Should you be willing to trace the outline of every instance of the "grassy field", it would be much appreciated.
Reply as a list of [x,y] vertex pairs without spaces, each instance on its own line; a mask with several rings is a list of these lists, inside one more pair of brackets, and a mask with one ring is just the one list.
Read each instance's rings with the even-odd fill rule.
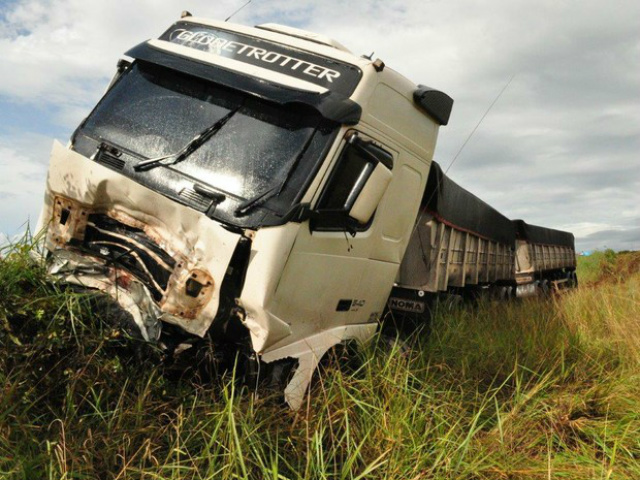
[[341,370],[339,361],[330,362],[314,386],[303,411],[295,413],[269,399],[238,392],[230,378],[204,382],[195,374],[178,375],[162,364],[158,351],[125,337],[92,307],[89,296],[64,292],[46,281],[41,267],[29,260],[29,247],[22,244],[3,251],[0,266],[0,478],[21,479],[123,478],[140,479],[366,479],[551,479],[640,479],[640,254],[603,252],[579,260],[580,289],[545,302],[488,303],[436,315],[430,337],[418,337],[410,350],[375,342],[363,350],[357,363]]

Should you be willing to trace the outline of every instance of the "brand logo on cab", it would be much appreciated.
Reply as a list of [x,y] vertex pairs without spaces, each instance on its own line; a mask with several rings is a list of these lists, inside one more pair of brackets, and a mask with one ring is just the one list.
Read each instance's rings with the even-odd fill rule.
[[287,68],[292,71],[297,71],[309,76],[331,82],[340,77],[340,72],[278,52],[268,50],[244,43],[224,38],[208,31],[196,31],[184,29],[176,29],[171,33],[170,42],[179,43],[201,49],[205,46],[207,51],[222,55],[234,57],[244,57]]

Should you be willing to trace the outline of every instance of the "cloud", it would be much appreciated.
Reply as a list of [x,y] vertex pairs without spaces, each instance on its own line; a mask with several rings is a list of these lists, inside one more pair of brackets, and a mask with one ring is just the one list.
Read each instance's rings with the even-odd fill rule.
[[[135,3],[123,0],[99,1],[67,0],[26,0],[10,4],[0,24],[0,60],[4,72],[11,72],[0,77],[0,95],[32,104],[53,104],[60,108],[59,120],[68,125],[77,124],[87,112],[88,108],[98,100],[114,72],[116,62],[129,48],[152,37],[157,37],[169,24],[177,19],[183,7],[183,1],[156,2],[151,0],[140,0]],[[230,1],[216,3],[221,7],[235,3]]]
[[579,239],[577,243],[577,249],[581,251],[584,250],[605,249],[615,245],[615,249],[620,250],[640,250],[640,226],[635,228],[602,230],[591,234]]
[[[625,248],[638,226],[640,127],[640,32],[637,27],[640,3],[621,0],[604,3],[597,1],[510,0],[491,2],[432,0],[378,1],[255,0],[232,19],[248,26],[271,21],[303,28],[335,38],[358,55],[372,53],[413,81],[440,88],[456,99],[450,125],[441,128],[435,157],[446,169],[473,128],[510,78],[514,78],[461,153],[449,173],[453,179],[512,218],[557,228],[575,229],[580,242],[601,242],[601,235],[609,235],[611,248]],[[0,59],[5,73],[0,78],[0,99],[37,116],[46,110],[47,128],[42,127],[43,120],[35,121],[33,133],[52,132],[68,135],[99,98],[113,72],[116,61],[127,49],[150,37],[156,37],[186,9],[205,17],[224,19],[243,3],[235,1],[142,1],[23,0],[0,6]],[[43,164],[43,148],[18,139],[27,137],[7,129],[8,119],[0,119],[0,146],[4,155],[28,159],[27,165]],[[35,183],[26,183],[34,199],[40,195]],[[13,225],[20,214],[11,214]],[[27,169],[28,175],[43,175]]]
[[0,191],[0,217],[2,221],[2,231],[12,237],[23,232],[28,224],[33,228],[36,223],[42,203],[48,164],[48,155],[51,145],[51,139],[45,136],[27,133],[22,135],[9,138],[0,135],[0,178],[2,179]]

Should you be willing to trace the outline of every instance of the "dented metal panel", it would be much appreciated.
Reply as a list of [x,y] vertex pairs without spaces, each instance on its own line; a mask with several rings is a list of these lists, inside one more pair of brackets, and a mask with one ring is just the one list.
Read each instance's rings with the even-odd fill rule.
[[332,347],[347,340],[355,340],[363,343],[369,340],[375,333],[377,329],[377,323],[339,326],[312,334],[303,339],[296,342],[271,351],[262,355],[262,359],[267,363],[286,358],[297,358],[298,364],[292,378],[286,387],[284,393],[286,401],[292,409],[298,410],[302,405],[306,391],[318,364],[327,351]]
[[[203,214],[173,201],[137,183],[70,150],[55,142],[53,146],[41,225],[48,226],[46,246],[55,256],[61,248],[82,254],[83,262],[65,257],[66,266],[63,270],[69,281],[106,291],[117,297],[117,292],[130,295],[132,288],[145,290],[158,307],[157,320],[175,324],[192,334],[204,336],[216,315],[218,308],[221,284],[240,235],[229,231]],[[87,270],[87,261],[96,265],[93,272]]]

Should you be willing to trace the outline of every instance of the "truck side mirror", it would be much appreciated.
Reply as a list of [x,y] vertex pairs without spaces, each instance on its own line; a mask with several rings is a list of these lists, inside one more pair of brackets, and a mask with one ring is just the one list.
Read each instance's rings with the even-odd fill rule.
[[345,221],[356,225],[365,225],[370,221],[392,177],[393,158],[391,154],[369,141],[363,140],[356,134],[352,134],[348,139],[345,147],[318,203],[316,211],[322,219],[318,223],[321,228],[337,229],[345,226]]
[[355,199],[347,215],[362,224],[368,223],[383,196],[392,177],[391,171],[381,163],[378,163],[372,170],[361,187],[357,183],[354,187]]

